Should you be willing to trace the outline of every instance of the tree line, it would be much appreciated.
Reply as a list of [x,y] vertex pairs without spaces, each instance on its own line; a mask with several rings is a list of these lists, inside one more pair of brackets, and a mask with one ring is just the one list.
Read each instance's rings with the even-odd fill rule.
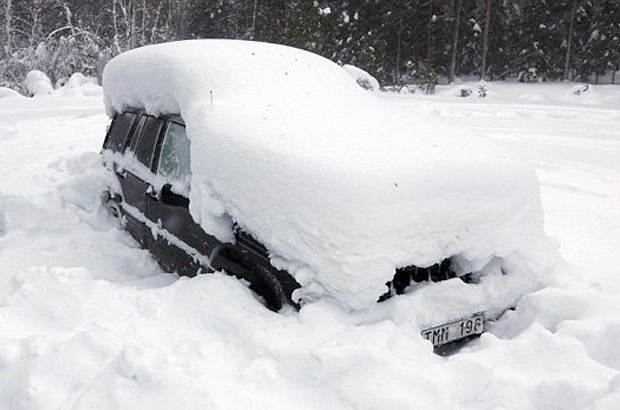
[[315,52],[341,64],[353,64],[369,72],[385,84],[419,83],[431,90],[439,80],[451,81],[460,76],[474,76],[489,80],[515,78],[521,81],[549,81],[566,79],[593,82],[603,80],[615,83],[615,72],[620,69],[620,0],[343,0],[68,0],[2,0],[3,10],[0,31],[0,85],[19,88],[26,73],[33,68],[48,74],[54,82],[62,82],[74,72],[100,77],[105,63],[119,53],[143,45],[190,38],[234,38],[281,43]]

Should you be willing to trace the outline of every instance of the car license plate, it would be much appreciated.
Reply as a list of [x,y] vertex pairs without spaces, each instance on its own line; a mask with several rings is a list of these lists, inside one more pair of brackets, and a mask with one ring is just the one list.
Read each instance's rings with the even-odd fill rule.
[[421,334],[425,339],[430,341],[435,346],[439,346],[473,335],[484,333],[484,315],[481,311],[468,318],[446,324],[423,330]]

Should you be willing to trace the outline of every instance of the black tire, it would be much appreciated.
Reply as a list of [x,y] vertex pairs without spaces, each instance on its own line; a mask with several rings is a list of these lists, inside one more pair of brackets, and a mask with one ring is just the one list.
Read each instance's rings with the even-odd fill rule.
[[261,265],[255,265],[249,269],[246,279],[250,282],[250,289],[263,298],[266,306],[271,310],[277,312],[283,307],[288,304],[288,299],[285,291],[282,285],[276,276],[267,268]]
[[120,203],[122,200],[120,196],[112,194],[108,191],[104,191],[101,195],[101,201],[103,206],[107,211],[111,215],[116,218],[121,219],[122,215],[120,208]]

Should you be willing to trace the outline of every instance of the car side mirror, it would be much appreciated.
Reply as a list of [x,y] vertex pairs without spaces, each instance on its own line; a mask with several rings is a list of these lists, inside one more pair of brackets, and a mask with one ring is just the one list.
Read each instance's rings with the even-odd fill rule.
[[164,184],[160,192],[159,198],[162,203],[166,205],[179,207],[183,207],[188,208],[189,206],[189,199],[179,194],[173,192],[170,184]]

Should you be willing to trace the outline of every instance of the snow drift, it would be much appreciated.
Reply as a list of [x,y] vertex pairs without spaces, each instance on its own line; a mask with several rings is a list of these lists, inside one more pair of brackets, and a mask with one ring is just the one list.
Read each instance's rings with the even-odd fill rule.
[[142,107],[151,114],[179,113],[185,120],[192,145],[190,212],[203,228],[225,241],[231,240],[230,217],[267,246],[275,266],[289,270],[302,285],[301,298],[310,299],[325,295],[353,308],[363,308],[375,302],[398,267],[410,265],[429,266],[452,256],[461,272],[479,270],[496,257],[505,257],[544,237],[538,181],[534,171],[487,140],[440,123],[424,114],[407,114],[363,91],[341,67],[316,55],[288,47],[255,42],[224,40],[195,40],[142,47],[117,56],[105,68],[103,77],[104,95],[108,116],[130,107]]
[[21,94],[16,91],[6,87],[0,87],[0,99],[7,98],[18,98],[23,97]]
[[101,87],[97,83],[97,79],[93,77],[86,77],[81,73],[77,72],[72,74],[65,85],[60,88],[63,96],[68,97],[92,97],[103,95]]
[[358,67],[348,64],[346,64],[341,67],[363,88],[370,91],[380,91],[380,85],[377,79],[364,70]]

